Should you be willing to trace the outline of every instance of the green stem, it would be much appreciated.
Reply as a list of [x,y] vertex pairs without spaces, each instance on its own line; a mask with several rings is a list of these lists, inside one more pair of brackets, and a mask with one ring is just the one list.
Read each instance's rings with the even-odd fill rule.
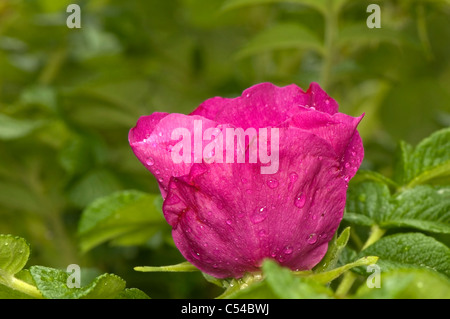
[[[344,275],[342,280],[336,290],[336,296],[341,297],[345,297],[350,290],[352,286],[356,279],[356,277],[351,271],[347,271]],[[372,225],[370,235],[362,247],[361,251],[365,249],[377,241],[385,234],[386,230],[381,228],[377,225]]]
[[433,59],[433,55],[431,46],[428,34],[426,20],[426,15],[425,8],[423,4],[419,4],[417,8],[417,15],[418,13],[417,22],[418,34],[420,39],[426,56],[428,60],[432,60]]
[[326,89],[329,85],[330,81],[332,67],[334,63],[335,49],[335,39],[337,32],[337,22],[338,18],[331,1],[329,0],[328,3],[329,10],[325,14],[324,18],[325,18],[324,55],[321,73],[321,86]]
[[19,279],[13,277],[10,281],[9,280],[8,286],[13,289],[21,292],[30,296],[34,298],[41,299],[43,299],[43,297],[39,290],[34,286],[27,283]]
[[344,275],[341,282],[340,283],[335,292],[336,296],[341,297],[345,297],[350,290],[352,286],[356,279],[356,277],[353,272],[349,271],[347,271]]

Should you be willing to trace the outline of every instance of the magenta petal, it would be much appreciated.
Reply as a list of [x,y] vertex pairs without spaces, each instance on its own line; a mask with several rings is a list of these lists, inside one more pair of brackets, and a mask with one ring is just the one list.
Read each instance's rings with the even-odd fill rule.
[[[258,271],[264,259],[271,258],[294,270],[307,270],[315,266],[325,255],[329,242],[339,225],[344,211],[348,183],[359,167],[364,155],[362,140],[356,128],[363,117],[355,118],[338,112],[338,104],[323,91],[318,84],[312,83],[306,93],[296,85],[278,87],[269,83],[262,83],[245,90],[241,96],[236,98],[213,98],[206,101],[189,115],[157,113],[141,118],[129,134],[130,145],[138,158],[157,179],[164,199],[163,210],[165,218],[172,227],[172,233],[176,245],[187,260],[206,273],[219,278],[233,277],[240,278],[247,272]],[[227,128],[236,129],[249,134],[246,144],[238,148],[245,151],[245,158],[234,149],[230,158],[224,154],[235,146],[216,147],[223,139],[214,140],[210,139],[212,131],[224,133]],[[272,149],[272,140],[268,144],[271,154],[264,157],[277,162],[275,171],[267,170],[272,163],[264,164],[259,151],[255,161],[254,150],[263,146],[257,140],[269,130],[271,138],[279,130],[279,148]],[[181,144],[177,134],[172,134],[180,128],[188,138],[188,151],[182,153],[191,161],[175,161],[173,151]]]
[[293,116],[289,121],[290,125],[297,127],[314,134],[326,140],[334,149],[340,161],[341,168],[348,179],[352,178],[361,164],[364,156],[364,152],[361,139],[357,131],[357,127],[364,115],[356,118],[340,113],[332,115],[325,113],[310,111],[304,111]]
[[[158,181],[163,198],[166,196],[169,182],[172,176],[182,176],[188,174],[195,159],[194,154],[194,144],[196,141],[194,138],[194,121],[200,121],[202,129],[199,133],[200,137],[206,129],[218,126],[215,122],[206,119],[198,116],[189,116],[181,114],[172,114],[154,113],[154,114],[140,118],[136,126],[129,132],[129,139],[132,149],[136,156],[149,171],[155,176]],[[189,131],[191,138],[190,143],[191,147],[191,162],[187,163],[183,162],[179,163],[174,163],[172,156],[172,148],[177,144],[179,140],[172,140],[172,133],[179,128]]]
[[276,126],[285,121],[303,108],[312,108],[332,115],[338,112],[338,104],[323,91],[318,84],[312,83],[306,93],[299,87],[293,84],[283,87],[279,87],[269,83],[260,83],[244,91],[240,97],[234,98],[227,98],[215,97],[206,101],[199,106],[191,115],[200,115],[221,124],[229,124],[236,127],[246,128],[251,127],[255,128]]
[[304,91],[299,87],[293,84],[285,87],[279,87],[269,83],[261,83],[250,88],[244,91],[241,96],[233,99],[217,97],[206,101],[195,110],[191,115],[200,115],[222,124],[229,124],[235,127],[246,128],[251,127],[255,128],[275,126],[285,121],[298,111],[299,107],[304,105],[307,97]]
[[239,278],[247,271],[255,271],[265,258],[271,258],[292,269],[310,269],[319,262],[326,252],[328,243],[339,225],[344,210],[346,194],[346,182],[341,176],[336,154],[326,141],[314,135],[294,128],[280,130],[280,168],[276,174],[268,175],[260,174],[261,164],[218,164],[193,164],[202,167],[202,173],[189,180],[187,176],[172,180],[169,189],[169,197],[176,196],[177,200],[164,203],[163,210],[167,220],[172,226],[175,243],[185,258],[203,271],[218,278],[232,277]]
[[132,144],[142,141],[148,138],[155,127],[161,120],[169,114],[167,113],[156,112],[149,116],[144,116],[140,117],[135,127],[130,130],[129,135],[129,143]]
[[338,112],[338,105],[336,101],[330,97],[329,97],[327,93],[321,89],[321,88],[318,84],[313,82],[306,93],[308,97],[308,101],[306,103],[309,107],[313,107],[317,110],[332,115]]

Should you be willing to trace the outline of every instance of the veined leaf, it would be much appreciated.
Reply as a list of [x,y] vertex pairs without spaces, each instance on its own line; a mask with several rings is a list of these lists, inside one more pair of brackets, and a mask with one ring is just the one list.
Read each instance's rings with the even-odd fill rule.
[[426,185],[422,185],[412,188],[408,188],[393,196],[391,196],[387,185],[381,182],[375,181],[366,181],[356,184],[351,184],[349,188],[344,219],[353,223],[366,226],[370,226],[377,225],[382,228],[405,227],[410,227],[425,231],[450,234],[450,190],[447,188],[438,188]]
[[419,143],[414,150],[411,155],[409,163],[407,167],[408,171],[409,182],[408,187],[412,187],[416,185],[425,183],[437,177],[445,176],[448,180],[450,177],[450,128],[447,128],[434,133],[430,136]]
[[410,177],[406,175],[409,173],[408,170],[409,160],[413,151],[413,146],[409,144],[404,141],[400,141],[397,147],[395,154],[394,175],[393,177],[395,181],[401,185],[405,185],[410,179]]
[[391,212],[390,193],[388,186],[382,182],[374,181],[365,181],[357,184],[351,184],[348,191],[348,198],[346,204],[346,209],[344,217],[348,221],[367,226],[371,226],[379,223],[381,216],[387,212]]
[[[122,191],[99,199],[86,208],[83,212],[79,225],[78,232],[80,239],[81,250],[85,252],[106,241],[121,237],[120,243],[127,242],[123,236],[129,235],[133,237],[132,242],[136,244],[134,234],[137,232],[141,233],[145,228],[148,232],[147,240],[156,232],[159,227],[166,224],[164,219],[160,210],[160,195],[152,195],[137,191]],[[140,237],[141,241],[146,238]]]
[[30,269],[31,276],[35,282],[37,287],[44,297],[48,299],[119,299],[130,298],[134,299],[139,298],[145,298],[145,294],[137,289],[130,291],[125,289],[126,283],[122,278],[112,274],[104,274],[96,278],[87,286],[78,288],[74,287],[68,287],[67,282],[70,274],[62,270],[40,266],[32,266]]
[[15,277],[16,274],[20,272],[27,262],[29,257],[30,251],[28,243],[22,238],[9,235],[0,235],[0,296],[7,295],[15,296],[18,298],[42,298],[40,292],[32,285]]
[[376,255],[380,258],[377,264],[383,271],[387,271],[402,268],[423,268],[436,271],[450,277],[450,249],[445,245],[431,237],[418,233],[401,233],[382,238],[361,252],[360,256]]
[[250,40],[248,44],[237,53],[237,58],[241,58],[257,54],[263,52],[276,50],[293,48],[310,49],[314,50],[319,53],[323,53],[323,45],[316,35],[306,28],[298,24],[290,23],[282,23],[263,31]]
[[[17,237],[10,235],[0,235],[0,270],[2,275],[12,276],[19,272],[26,264],[29,258],[30,250],[28,243],[23,238]],[[0,275],[0,283],[2,279]]]
[[426,185],[420,185],[413,188],[405,190],[391,200],[391,211],[381,211],[382,215],[380,219],[380,226],[384,228],[391,227],[411,227],[422,230],[432,232],[450,234],[450,188],[437,188]]

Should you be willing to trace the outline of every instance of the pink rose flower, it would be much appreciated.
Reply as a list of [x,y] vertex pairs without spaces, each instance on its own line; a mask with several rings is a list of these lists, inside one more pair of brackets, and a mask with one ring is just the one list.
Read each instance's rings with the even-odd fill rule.
[[295,85],[280,87],[267,83],[262,83],[245,90],[240,98],[215,97],[204,102],[189,115],[158,113],[141,117],[129,134],[129,141],[135,155],[157,179],[164,199],[163,210],[165,218],[171,226],[175,244],[186,259],[202,271],[217,278],[242,277],[245,272],[257,272],[264,259],[270,258],[293,270],[310,270],[325,256],[330,241],[343,218],[348,182],[355,174],[364,156],[362,141],[356,129],[362,117],[355,118],[338,112],[338,104],[313,82],[307,92]]

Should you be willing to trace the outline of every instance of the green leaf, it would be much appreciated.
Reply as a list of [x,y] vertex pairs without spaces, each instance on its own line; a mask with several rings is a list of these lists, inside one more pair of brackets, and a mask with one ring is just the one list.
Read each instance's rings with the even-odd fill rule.
[[28,243],[22,238],[9,235],[0,235],[0,296],[10,296],[7,298],[14,296],[21,299],[24,298],[42,298],[42,296],[38,290],[32,285],[14,276],[20,272],[27,262],[30,254],[30,249]]
[[243,288],[237,287],[232,292],[228,292],[226,296],[222,295],[217,298],[224,299],[279,299],[280,297],[275,294],[271,288],[266,280],[262,281],[251,283],[250,285]]
[[27,104],[33,104],[42,105],[46,107],[50,110],[55,111],[57,110],[57,97],[55,89],[52,87],[44,85],[33,85],[23,90],[20,97],[20,102]]
[[380,280],[381,288],[370,288],[366,285],[361,285],[357,292],[353,297],[360,299],[450,299],[450,280],[446,277],[435,272],[424,269],[400,269],[387,272],[381,272],[381,276]]
[[344,217],[345,220],[358,224],[367,226],[371,226],[379,223],[379,220],[382,213],[391,211],[390,196],[390,192],[388,186],[381,182],[371,180],[351,185],[348,190],[348,195]]
[[0,283],[3,276],[12,276],[19,272],[26,264],[29,258],[30,250],[28,243],[23,238],[17,237],[10,235],[0,235]]
[[430,136],[419,143],[411,154],[408,167],[408,174],[407,174],[409,182],[407,187],[413,187],[417,185],[431,182],[435,178],[445,176],[448,182],[450,179],[450,128],[447,128],[434,133]]
[[381,174],[374,171],[364,170],[360,169],[355,176],[351,179],[350,184],[350,188],[352,184],[357,184],[364,181],[373,181],[383,183],[395,189],[399,188],[399,185],[394,181]]
[[349,270],[353,268],[361,266],[374,264],[378,262],[378,257],[374,256],[367,256],[362,258],[361,258],[354,262],[345,265],[325,272],[315,273],[307,276],[306,278],[313,280],[319,283],[324,284],[328,283],[337,278],[344,273]]
[[27,136],[37,129],[45,124],[45,121],[41,120],[34,120],[16,119],[11,117],[4,114],[0,114],[0,140],[11,140],[16,139]]
[[278,24],[271,28],[263,31],[250,40],[248,44],[237,53],[237,58],[241,58],[257,54],[268,51],[293,48],[311,49],[321,53],[323,52],[323,45],[316,35],[306,28],[298,24],[290,23],[281,23],[283,24]]
[[314,281],[307,278],[300,278],[295,276],[289,269],[281,267],[275,262],[271,260],[266,260],[263,265],[263,272],[266,277],[265,279],[275,295],[282,299],[326,299],[332,297],[333,295],[332,291],[328,288]]
[[445,245],[431,237],[418,233],[401,233],[382,238],[361,252],[360,256],[376,255],[380,258],[377,264],[383,271],[387,271],[402,268],[424,268],[434,270],[450,277],[450,249]]
[[95,278],[88,286],[77,288],[76,287],[70,288],[67,284],[70,274],[62,270],[41,266],[32,266],[30,269],[31,276],[35,282],[38,289],[46,299],[113,299],[118,298],[122,299],[129,298],[135,299],[139,298],[143,298],[147,295],[137,289],[129,290],[125,289],[126,284],[124,280],[117,276],[112,274],[104,274]]
[[0,299],[34,299],[31,296],[21,292],[17,290],[15,290],[4,285],[0,284]]
[[392,199],[392,209],[389,211],[382,211],[380,226],[384,228],[393,227],[411,227],[425,231],[450,234],[450,188],[437,188],[426,185],[421,185],[410,189],[406,189]]
[[319,264],[314,267],[314,272],[323,272],[334,268],[338,261],[342,251],[346,246],[350,236],[350,227],[346,227],[342,232],[338,238],[336,233],[328,245],[328,249],[326,254]]
[[183,262],[181,263],[176,265],[164,266],[139,266],[134,268],[134,270],[142,272],[188,272],[199,271],[199,269],[195,267],[195,266],[188,262]]
[[112,299],[117,297],[125,289],[126,285],[125,281],[116,275],[110,274],[103,274],[95,279],[87,288],[83,289],[84,292],[81,299]]
[[137,191],[123,191],[98,199],[83,211],[79,225],[78,232],[80,242],[81,250],[85,252],[104,242],[121,237],[124,242],[126,236],[133,236],[137,232],[148,232],[147,238],[140,236],[141,240],[148,239],[159,229],[166,224],[160,209],[161,202],[160,195],[148,194]]
[[82,289],[74,288],[69,288],[67,285],[67,281],[69,277],[68,273],[61,270],[42,266],[30,266],[30,272],[32,277],[37,287],[42,294],[46,299],[78,299],[83,293]]
[[150,297],[146,294],[140,290],[135,288],[128,288],[123,291],[118,295],[117,299],[150,299]]
[[[222,10],[226,11],[245,7],[254,5],[258,5],[272,3],[292,3],[304,5],[311,7],[317,10],[322,13],[327,13],[327,0],[226,0],[222,7]],[[345,0],[339,0],[339,5],[340,7]]]
[[395,152],[394,171],[393,177],[396,182],[401,185],[405,185],[411,178],[407,176],[408,170],[409,160],[413,151],[413,146],[403,141],[400,141]]
[[121,188],[120,184],[112,172],[104,169],[95,169],[82,176],[69,190],[69,197],[72,203],[81,208],[85,207],[94,201],[111,193],[119,191]]
[[430,186],[424,185],[404,190],[391,197],[388,186],[382,182],[370,180],[357,183],[352,183],[349,188],[344,218],[346,221],[365,226],[370,226],[377,225],[383,228],[402,227],[410,227],[426,231],[440,233],[450,233],[450,193],[448,189],[444,188],[437,188]]

